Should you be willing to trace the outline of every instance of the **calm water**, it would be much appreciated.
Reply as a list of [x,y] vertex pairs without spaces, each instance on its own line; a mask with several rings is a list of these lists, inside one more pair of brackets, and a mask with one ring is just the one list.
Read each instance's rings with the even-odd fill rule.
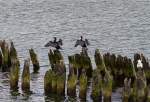
[[[35,102],[39,101],[41,102],[45,101],[43,93],[43,78],[46,70],[49,68],[44,66],[49,64],[48,58],[47,54],[49,49],[43,47],[45,43],[52,39],[53,36],[55,36],[63,39],[64,44],[62,52],[65,58],[65,62],[68,63],[67,56],[80,51],[80,48],[75,48],[73,47],[76,40],[82,35],[90,41],[91,45],[89,48],[89,53],[93,61],[93,57],[95,49],[98,48],[103,52],[113,52],[119,54],[126,55],[133,58],[133,53],[138,52],[143,52],[146,56],[150,57],[150,50],[149,52],[150,44],[150,0],[0,0],[0,39],[13,40],[18,52],[20,60],[21,60],[23,64],[24,59],[29,58],[28,49],[33,47],[38,54],[40,62],[41,67],[39,75],[32,75],[31,85],[31,89],[33,92],[32,96],[26,97],[21,95],[16,97],[12,97],[9,91],[8,77],[7,73],[0,73],[0,101],[10,102],[15,101],[19,102],[22,101],[29,101]],[[120,95],[118,92],[113,94],[113,101],[115,102],[120,101]]]

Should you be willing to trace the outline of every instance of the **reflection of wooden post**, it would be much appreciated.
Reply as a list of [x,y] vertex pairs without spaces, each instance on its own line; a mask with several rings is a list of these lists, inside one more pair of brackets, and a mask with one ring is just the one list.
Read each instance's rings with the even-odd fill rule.
[[30,64],[30,60],[28,59],[29,60],[25,60],[24,64],[24,68],[22,74],[22,90],[25,92],[29,92],[30,90],[30,69],[29,68]]
[[39,71],[40,67],[39,62],[37,56],[37,54],[33,51],[35,50],[31,49],[29,51],[31,60],[33,65],[33,72],[36,73]]

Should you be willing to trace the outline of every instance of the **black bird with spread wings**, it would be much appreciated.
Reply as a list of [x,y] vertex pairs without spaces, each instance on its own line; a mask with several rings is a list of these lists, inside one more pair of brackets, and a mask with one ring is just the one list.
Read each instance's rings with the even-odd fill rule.
[[50,46],[55,48],[58,49],[62,49],[61,46],[63,45],[62,40],[62,38],[61,40],[60,38],[58,42],[56,37],[54,37],[54,41],[50,41],[44,45],[46,46],[44,47],[50,47]]
[[86,47],[90,45],[90,44],[88,40],[86,38],[84,41],[82,36],[81,35],[81,39],[76,41],[74,48],[75,47],[76,47],[80,45],[82,48],[88,48]]

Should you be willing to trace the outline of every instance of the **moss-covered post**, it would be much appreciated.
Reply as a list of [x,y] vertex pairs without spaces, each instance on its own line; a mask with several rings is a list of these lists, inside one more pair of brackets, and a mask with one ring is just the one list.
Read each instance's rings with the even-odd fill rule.
[[20,66],[20,62],[19,61],[17,52],[15,47],[14,46],[13,42],[11,42],[10,50],[9,54],[10,52],[10,56],[11,66],[14,59],[16,59],[17,63],[18,66]]
[[70,76],[69,74],[67,85],[67,94],[71,96],[75,97],[76,93],[76,89],[77,79],[77,75],[73,74],[71,74]]
[[33,49],[29,49],[30,56],[33,66],[33,71],[34,73],[38,73],[38,72],[40,68],[39,62],[37,56],[37,55]]
[[128,80],[126,77],[124,81],[123,94],[123,98],[122,102],[129,102],[129,98],[131,93],[131,79]]
[[1,48],[3,55],[3,61],[2,68],[2,72],[6,72],[10,71],[10,60],[9,51],[9,47],[8,43],[5,42],[5,39],[2,43]]
[[3,57],[2,52],[0,47],[0,70],[2,70],[3,61]]
[[24,68],[22,74],[22,82],[21,86],[23,91],[28,93],[29,91],[30,93],[30,68],[29,70],[30,63],[30,59],[26,59],[28,60],[25,60],[24,64]]
[[[80,56],[80,65],[82,74],[84,71],[89,79],[90,78],[92,77],[92,73],[93,69],[92,70],[92,65],[90,57],[86,54],[85,53],[81,53]],[[77,60],[79,60],[78,58]]]
[[101,102],[102,100],[102,78],[98,69],[97,69],[93,71],[93,76],[92,89],[92,95],[91,93],[92,96],[92,100],[93,98],[94,102]]
[[145,92],[147,85],[146,79],[144,71],[141,70],[143,69],[138,69],[138,71],[136,75],[137,75],[136,82],[136,89],[137,87],[136,91],[137,97],[137,102],[144,102],[145,100],[146,92]]
[[88,81],[87,80],[87,76],[85,74],[81,74],[80,78],[79,79],[79,84],[80,88],[79,97],[82,99],[86,99],[86,97],[87,85]]
[[47,70],[49,71],[46,71],[44,78],[44,89],[45,95],[48,95],[52,93],[52,74],[53,74],[52,70]]
[[73,54],[72,56],[68,56],[69,64],[69,75],[75,74],[76,76],[77,74],[77,67],[75,65],[75,56]]
[[105,64],[103,61],[103,65],[105,69],[105,73],[104,80],[102,85],[102,89],[103,97],[104,97],[103,102],[111,102],[112,88],[113,78],[110,73],[106,68]]
[[150,102],[150,84],[147,88],[147,95],[146,102]]
[[54,51],[50,50],[49,55],[48,53],[50,63],[51,65],[52,70],[58,74],[62,75],[63,74],[65,73],[65,68],[66,70],[63,57],[60,52],[59,50],[52,50]]
[[57,75],[57,95],[60,95],[64,96],[65,94],[65,74],[61,75]]
[[11,62],[12,64],[10,70],[10,77],[9,75],[10,81],[10,89],[14,91],[17,91],[18,89],[19,73],[19,67],[17,59],[13,59]]
[[99,70],[104,72],[103,61],[102,55],[101,55],[99,50],[97,49],[96,49],[94,57],[95,57],[95,59],[96,65],[98,70],[99,68]]
[[57,94],[57,77],[58,77],[56,73],[54,72],[53,71],[52,78],[52,92],[53,94]]

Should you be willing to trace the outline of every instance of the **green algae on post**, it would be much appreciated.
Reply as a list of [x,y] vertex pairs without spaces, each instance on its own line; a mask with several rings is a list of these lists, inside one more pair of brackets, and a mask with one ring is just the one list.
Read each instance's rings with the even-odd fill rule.
[[29,49],[30,56],[33,66],[33,71],[34,73],[38,73],[38,72],[40,68],[39,62],[37,56],[37,55],[33,49]]
[[24,66],[22,74],[22,82],[21,86],[23,91],[25,92],[29,92],[30,90],[30,68],[29,70],[30,63],[30,59],[27,59],[26,61],[25,59]]
[[9,54],[10,53],[11,66],[12,64],[13,59],[16,59],[17,61],[18,66],[20,66],[20,62],[19,61],[17,52],[15,47],[14,46],[13,42],[11,42],[10,50]]
[[10,81],[10,89],[16,91],[18,88],[19,74],[19,67],[17,59],[13,59],[11,63],[12,63],[12,65],[10,69],[10,77],[9,75]]
[[57,95],[61,95],[64,96],[65,94],[65,74],[61,75],[62,76],[58,75],[57,78]]
[[76,93],[76,89],[77,79],[77,75],[73,74],[71,74],[68,79],[67,86],[67,93],[70,97],[71,96],[75,97]]
[[97,69],[93,71],[93,75],[92,79],[93,77],[92,88],[92,95],[91,93],[92,96],[92,100],[93,98],[94,102],[101,102],[102,100],[102,78],[100,74],[99,69]]
[[82,99],[86,99],[86,94],[87,88],[87,84],[88,80],[87,82],[87,76],[85,74],[81,74],[81,75],[79,79],[79,84],[80,88],[79,97]]
[[44,78],[44,87],[45,95],[48,95],[52,93],[52,70],[47,70],[49,71],[46,71]]
[[57,77],[58,77],[56,73],[54,71],[52,74],[52,93],[55,94],[57,93]]
[[3,61],[2,68],[2,72],[6,72],[10,71],[10,60],[9,51],[9,47],[8,43],[5,42],[5,39],[2,43],[1,48],[3,55]]
[[111,102],[112,89],[113,79],[113,78],[110,73],[106,68],[105,64],[103,61],[103,65],[105,69],[105,73],[104,80],[102,86],[102,91],[104,98],[104,102]]
[[103,63],[104,61],[101,54],[100,53],[99,49],[96,49],[95,52],[95,56],[94,54],[95,62],[98,70],[99,68],[100,72],[100,73],[104,74],[104,70],[105,72]]
[[60,74],[60,75],[65,73],[65,68],[66,70],[63,57],[60,52],[61,51],[56,50],[52,51],[50,48],[50,51],[48,55],[49,55],[49,59],[51,66],[52,69],[55,73]]

